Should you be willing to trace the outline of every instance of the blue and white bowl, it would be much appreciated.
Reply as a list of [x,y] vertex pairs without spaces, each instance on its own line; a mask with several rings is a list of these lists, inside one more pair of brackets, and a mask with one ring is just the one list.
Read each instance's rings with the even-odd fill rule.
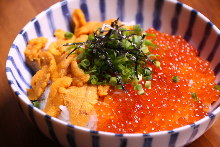
[[34,107],[28,98],[26,89],[30,87],[30,83],[33,73],[26,64],[25,58],[23,53],[28,41],[33,38],[44,36],[48,38],[53,36],[54,31],[59,28],[69,31],[73,29],[73,24],[71,20],[71,14],[75,8],[81,8],[85,14],[88,21],[92,20],[101,21],[111,18],[119,18],[125,22],[134,22],[141,25],[145,29],[152,27],[162,32],[177,35],[181,35],[195,47],[198,48],[199,54],[202,58],[211,62],[211,66],[217,76],[216,83],[220,83],[220,30],[199,12],[188,6],[179,2],[171,0],[113,0],[109,1],[105,0],[71,0],[59,2],[45,10],[34,18],[20,31],[12,45],[7,59],[6,68],[6,73],[10,86],[18,97],[19,103],[23,111],[41,131],[52,139],[61,144],[67,146],[89,146],[110,147],[114,146],[129,147],[149,146],[154,147],[161,146],[165,147],[172,146],[183,146],[190,143],[199,137],[208,129],[209,129],[218,117],[220,113],[220,108],[218,107],[206,117],[192,124],[172,130],[145,134],[118,134],[91,130],[81,127],[72,125],[53,117],[49,116],[39,109]]

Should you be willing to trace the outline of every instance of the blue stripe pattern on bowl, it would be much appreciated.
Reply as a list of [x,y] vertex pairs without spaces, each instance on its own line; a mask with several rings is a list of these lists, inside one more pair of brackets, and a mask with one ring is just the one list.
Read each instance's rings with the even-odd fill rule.
[[179,133],[178,133],[174,131],[171,133],[171,134],[169,142],[169,146],[175,146]]
[[175,35],[178,29],[178,22],[179,16],[181,12],[182,8],[182,3],[177,2],[176,4],[175,13],[172,19],[171,26],[172,31],[171,34],[174,35]]
[[140,24],[141,26],[142,27],[143,27],[143,23],[144,19],[143,14],[143,8],[144,10],[143,6],[143,2],[145,1],[141,0],[138,0],[138,6],[135,21],[136,19],[136,24]]
[[118,19],[119,17],[121,21],[124,21],[124,12],[125,14],[124,10],[124,6],[125,0],[118,0],[117,5],[118,8],[117,9]]
[[85,15],[86,20],[89,21],[90,21],[89,12],[88,13],[88,8],[86,0],[80,0],[80,7],[83,12]]
[[144,138],[144,142],[143,147],[151,147],[152,145],[153,138],[152,138],[146,137],[148,138]]
[[45,120],[47,124],[49,130],[50,136],[53,140],[59,143],[58,139],[57,138],[56,134],[54,130],[54,127],[53,127],[51,119],[52,119],[51,116],[50,116],[46,114],[45,116]]
[[[7,59],[6,68],[6,72],[8,79],[9,84],[22,101],[24,99],[28,100],[27,95],[26,89],[31,87],[30,82],[30,78],[28,79],[24,73],[28,73],[33,76],[33,71],[28,67],[23,56],[24,47],[27,45],[29,39],[38,37],[46,35],[41,31],[45,29],[41,25],[42,20],[41,20],[40,16],[35,18],[29,23],[33,25],[36,35],[35,37],[28,34],[33,34],[27,29],[32,25],[28,25],[23,29],[22,29],[18,36],[18,41],[22,36],[23,42],[19,40],[19,44],[15,41],[12,46]],[[170,1],[170,3],[174,3],[175,7],[172,16],[169,16],[171,21],[169,25],[171,28],[169,34],[176,34],[180,33],[187,41],[191,41],[194,36],[193,31],[196,24],[196,20],[199,17],[204,17],[200,13],[193,9],[188,7],[180,2]],[[135,22],[140,24],[144,27],[153,27],[158,30],[162,31],[163,23],[164,20],[161,17],[165,0],[154,0],[154,10],[152,14],[151,26],[146,26],[144,19],[146,18],[147,13],[146,15],[143,11],[145,4],[144,0],[136,0],[137,6],[136,15],[132,18],[124,13],[126,8],[125,6],[127,1],[123,0],[116,0],[115,3],[117,9],[115,10],[117,15],[122,21],[127,20],[135,20]],[[217,78],[217,82],[220,82],[220,63],[215,55],[220,49],[219,45],[220,43],[220,33],[215,40],[214,45],[211,45],[210,50],[206,48],[211,39],[211,34],[213,34],[213,27],[216,27],[209,21],[207,21],[206,25],[199,31],[203,32],[202,38],[198,42],[198,50],[200,55],[204,52],[208,52],[207,60],[214,64],[213,68],[215,73],[218,77]],[[66,25],[67,31],[73,31],[73,23],[71,19],[71,12],[69,8],[70,1],[65,0],[56,4],[56,7],[60,7]],[[54,15],[55,7],[53,6],[46,10],[41,13],[41,15],[45,14],[48,22],[47,24],[50,29],[50,36],[53,36],[53,32],[60,26],[56,26],[55,22],[56,18]],[[66,128],[66,142],[68,142],[69,146],[76,146],[75,132],[72,130],[76,127],[67,123]],[[56,134],[53,124],[52,120],[53,118],[46,114],[44,114],[45,122],[48,128],[49,134],[51,138],[59,143],[59,139]],[[97,2],[99,6],[99,10],[93,10],[100,14],[100,20],[109,19],[107,15],[107,11],[106,0],[99,0]],[[163,146],[175,146],[179,138],[180,134],[175,130],[170,131],[163,131],[170,136],[168,144]],[[97,147],[100,145],[101,138],[97,135],[104,133],[97,131],[86,129],[91,135],[92,142],[92,146]],[[188,20],[188,24],[186,30],[179,31],[182,25],[180,22],[183,19],[181,14],[183,11],[183,9],[190,9],[190,14]],[[91,20],[89,10],[93,8],[88,5],[86,0],[80,0],[78,7],[82,9],[86,17],[87,21]],[[143,146],[152,146],[155,144],[154,133],[150,133],[148,134],[142,134],[143,142]],[[189,143],[194,140],[197,135],[199,128],[200,124],[193,124],[184,127],[191,128],[193,130],[187,141]],[[120,138],[119,146],[124,147],[129,143],[128,140],[129,135],[123,134],[119,134],[109,133],[109,134]],[[33,105],[29,103],[28,108],[28,112],[29,116],[34,123],[38,126],[39,125],[35,118],[35,116],[37,113]],[[215,119],[216,113],[215,111],[205,118],[208,123],[207,126],[207,130]],[[17,65],[17,61],[23,64]],[[21,71],[21,67],[25,72]],[[219,33],[219,30],[216,31]]]
[[[74,127],[68,125],[67,135],[66,135],[68,142],[71,147],[76,147],[76,144],[74,136],[74,132],[72,128]],[[71,129],[70,130],[70,128],[71,128]]]
[[21,30],[20,34],[23,35],[24,40],[27,45],[29,38],[27,32],[26,32],[23,30]]
[[47,9],[45,12],[47,16],[49,28],[50,28],[51,34],[54,34],[55,30],[54,20],[53,15],[52,13],[54,13],[50,10],[52,9]]
[[197,17],[197,11],[196,10],[192,10],[191,13],[190,19],[187,30],[184,36],[184,39],[188,42],[191,38],[192,36],[192,32],[196,17]]
[[101,21],[107,20],[106,19],[106,9],[105,0],[100,0],[99,5],[101,17]]

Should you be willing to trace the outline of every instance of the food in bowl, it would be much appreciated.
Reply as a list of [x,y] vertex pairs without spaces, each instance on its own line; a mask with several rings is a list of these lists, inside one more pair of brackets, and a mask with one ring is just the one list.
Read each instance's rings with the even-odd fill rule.
[[[75,25],[74,34],[60,30],[56,30],[55,34],[57,41],[51,43],[47,47],[47,39],[43,37],[30,40],[26,49],[25,54],[28,62],[37,71],[31,82],[32,88],[28,90],[28,95],[31,101],[36,104],[40,101],[40,107],[45,112],[51,116],[60,118],[74,125],[85,126],[95,130],[119,133],[146,133],[160,131],[169,130],[190,124],[204,117],[211,111],[212,103],[218,100],[219,96],[219,87],[214,83],[215,77],[208,63],[197,56],[197,50],[190,45],[180,36],[172,36],[149,28],[145,33],[137,25],[133,26],[122,26],[118,20],[108,20],[102,23],[96,22],[86,22],[85,17],[81,10],[77,9],[73,15],[73,20]],[[108,47],[107,49],[103,48],[103,44]]]

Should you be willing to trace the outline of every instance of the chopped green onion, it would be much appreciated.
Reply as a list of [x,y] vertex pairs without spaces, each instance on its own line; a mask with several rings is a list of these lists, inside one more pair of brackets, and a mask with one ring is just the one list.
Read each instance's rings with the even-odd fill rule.
[[159,61],[155,61],[155,66],[159,68],[161,63]]
[[118,64],[118,68],[122,71],[125,69],[127,68],[123,65],[121,64]]
[[191,95],[195,102],[196,101],[198,100],[196,92],[193,92]]
[[123,57],[121,60],[121,62],[126,63],[124,62],[128,61],[130,60],[126,57]]
[[143,53],[147,54],[149,51],[148,47],[146,46],[145,46],[140,49],[144,52]]
[[91,70],[87,72],[84,73],[89,74],[96,72],[98,70],[93,69],[95,70]]
[[135,34],[138,34],[136,35],[140,34],[140,33],[142,30],[140,25],[138,24],[137,24],[133,26]]
[[146,33],[146,37],[156,37],[156,35],[152,33]]
[[179,80],[178,76],[173,76],[172,79],[172,81],[176,83],[180,81]]
[[91,65],[90,64],[90,61],[87,59],[85,59],[80,62],[82,62],[87,66]]
[[111,77],[109,83],[113,86],[115,86],[117,83],[117,78],[115,77]]
[[73,33],[69,32],[66,32],[64,35],[65,38],[67,39],[71,39],[73,37]]
[[214,88],[218,90],[219,92],[220,90],[220,85],[215,85]]
[[128,40],[124,39],[122,39],[122,47],[126,49],[128,49],[131,45],[131,44]]
[[139,36],[136,35],[132,37],[133,44],[134,42],[136,45],[140,45],[140,43],[142,39],[142,38],[143,37]]
[[33,105],[38,108],[40,108],[39,102],[37,101],[33,101]]
[[118,38],[117,35],[113,34],[109,37],[112,39],[117,39]]
[[140,95],[143,95],[144,94],[144,90],[142,89],[138,91],[139,96]]
[[157,36],[156,35],[151,33],[147,33],[146,36],[147,37],[154,37],[150,40],[153,41],[155,40]]
[[143,85],[139,84],[134,86],[134,90],[142,90],[142,86]]
[[95,85],[96,83],[97,85],[98,79],[95,75],[91,75],[90,78],[90,83]]
[[[145,70],[146,64],[155,63],[158,68],[160,66],[160,62],[156,60],[156,55],[151,54],[148,50],[152,48],[157,47],[152,40],[154,36],[156,39],[156,35],[147,33],[143,31],[140,25],[133,26],[133,30],[128,30],[124,28],[119,27],[118,20],[111,23],[111,27],[106,26],[110,29],[108,31],[106,28],[104,33],[99,27],[93,34],[88,36],[88,40],[85,42],[79,42],[68,44],[67,45],[75,46],[67,49],[71,50],[73,47],[72,51],[77,50],[78,55],[77,60],[79,67],[84,70],[85,73],[90,74],[90,78],[89,82],[92,84],[99,85],[107,84],[112,85],[116,88],[122,89],[127,92],[124,84],[130,84],[138,90],[143,90],[143,88],[138,85],[138,79],[143,79],[149,82],[152,78],[152,71],[148,66]],[[72,33],[67,31],[66,36],[68,37],[74,37]],[[150,39],[146,40],[146,36],[152,37]]]
[[148,57],[155,57],[160,56],[160,55],[149,54]]
[[152,74],[152,71],[149,69],[148,68],[144,69],[144,73],[143,71],[144,75],[148,76]]
[[158,47],[154,44],[153,44],[151,40],[146,40],[148,39],[144,40],[144,42],[143,43],[147,46]]
[[93,40],[95,38],[93,34],[91,34],[88,36],[88,40]]
[[135,78],[131,80],[131,86],[133,86],[133,87],[138,84],[138,80],[139,79]]
[[115,61],[118,61],[119,64],[120,62],[124,64],[125,63],[127,63],[125,62],[130,60],[126,57],[122,57],[124,58],[120,58],[117,60]]
[[122,32],[123,30],[123,35],[127,35],[125,36],[130,35],[131,35],[131,32],[126,30],[126,28],[121,28]]
[[94,85],[99,81],[96,79],[91,79],[91,84],[95,84]]
[[151,81],[146,81],[145,83],[145,87],[149,89],[151,89]]
[[130,70],[127,68],[126,68],[122,71],[122,75],[126,76],[130,75]]
[[150,81],[152,79],[152,75],[150,75],[143,78],[147,81]]
[[90,79],[97,79],[96,75],[92,75],[91,74]]
[[85,68],[90,65],[90,61],[88,59],[84,59],[78,64],[81,66],[84,68]]

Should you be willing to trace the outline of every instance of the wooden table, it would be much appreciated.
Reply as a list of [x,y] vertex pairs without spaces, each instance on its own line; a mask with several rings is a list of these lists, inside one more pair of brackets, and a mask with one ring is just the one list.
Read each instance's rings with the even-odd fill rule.
[[[0,88],[0,146],[37,146],[60,146],[55,143],[46,137],[28,121],[19,108],[15,96],[11,90],[8,84],[5,72],[5,63],[9,49],[15,37],[25,24],[40,12],[59,0],[0,0],[0,80],[1,78]],[[186,3],[202,13],[206,16],[215,24],[220,28],[220,0],[180,0],[180,2]],[[220,146],[220,120],[219,118],[216,124],[202,136],[194,142],[187,146],[192,147],[205,147]]]

